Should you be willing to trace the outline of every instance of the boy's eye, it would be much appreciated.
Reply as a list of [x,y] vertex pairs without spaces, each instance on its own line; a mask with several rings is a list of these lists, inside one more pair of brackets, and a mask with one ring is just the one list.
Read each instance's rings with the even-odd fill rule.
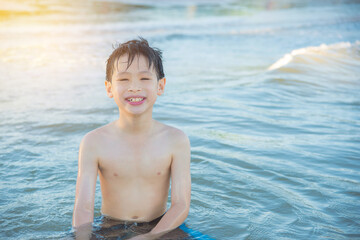
[[141,78],[141,80],[151,80],[148,78]]
[[128,81],[128,79],[119,79],[119,81]]

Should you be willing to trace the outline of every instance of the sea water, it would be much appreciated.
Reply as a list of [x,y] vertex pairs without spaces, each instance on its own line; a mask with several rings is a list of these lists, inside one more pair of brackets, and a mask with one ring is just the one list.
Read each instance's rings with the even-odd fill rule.
[[[19,1],[1,0],[0,6],[0,239],[61,239],[70,232],[76,184],[78,146],[85,133],[117,119],[118,111],[112,99],[107,98],[104,87],[105,63],[115,44],[140,36],[147,38],[151,45],[163,49],[165,74],[167,78],[165,95],[158,98],[154,111],[154,118],[181,129],[189,135],[192,147],[191,169],[192,175],[192,196],[190,213],[185,222],[189,228],[217,239],[360,239],[360,5],[359,1],[343,0],[216,1],[209,0],[169,1],[59,1]],[[98,183],[95,205],[95,220],[99,219],[101,202],[100,188]]]

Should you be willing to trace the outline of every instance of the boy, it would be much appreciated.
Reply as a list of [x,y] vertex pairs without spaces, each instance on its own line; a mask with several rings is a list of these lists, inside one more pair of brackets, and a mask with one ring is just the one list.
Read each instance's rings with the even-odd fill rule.
[[[101,213],[105,218],[121,222],[130,226],[145,225],[152,227],[150,232],[138,236],[133,239],[156,239],[175,229],[184,222],[189,212],[191,189],[190,164],[190,145],[188,137],[181,131],[152,119],[153,106],[158,96],[163,95],[166,82],[164,75],[160,50],[150,47],[144,38],[134,40],[121,44],[110,56],[107,62],[105,87],[109,98],[113,98],[119,109],[119,118],[115,121],[88,133],[82,140],[79,151],[78,173],[73,218],[73,226],[78,237],[88,236],[93,220],[95,191],[97,176],[99,174],[102,195]],[[167,201],[170,182],[171,177],[171,206],[167,211]],[[155,222],[155,227],[150,225]]]

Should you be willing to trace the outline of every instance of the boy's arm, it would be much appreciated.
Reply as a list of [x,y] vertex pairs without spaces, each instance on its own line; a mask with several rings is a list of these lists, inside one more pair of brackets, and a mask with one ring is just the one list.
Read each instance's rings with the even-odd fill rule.
[[184,222],[188,215],[190,206],[191,190],[190,160],[190,143],[188,138],[185,134],[181,132],[178,137],[178,141],[175,145],[174,152],[172,157],[171,172],[171,206],[169,209],[156,226],[151,230],[150,234],[154,234],[158,236],[159,233],[165,233],[170,231],[176,228]]
[[72,225],[75,229],[85,224],[93,223],[94,208],[95,192],[98,169],[98,163],[97,156],[95,150],[96,145],[94,141],[94,134],[87,134],[83,139],[80,145],[79,153],[78,168],[78,173],[76,187],[76,194],[73,215],[73,220]]

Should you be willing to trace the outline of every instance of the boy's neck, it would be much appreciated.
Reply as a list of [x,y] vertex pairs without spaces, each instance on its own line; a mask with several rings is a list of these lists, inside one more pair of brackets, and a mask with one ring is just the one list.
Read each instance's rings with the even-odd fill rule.
[[118,119],[115,124],[117,128],[118,127],[121,132],[134,135],[135,134],[146,134],[151,132],[153,127],[154,121],[152,117],[152,113],[150,116],[148,114],[144,115],[136,116],[131,116],[124,114],[125,115],[120,114],[119,119]]

